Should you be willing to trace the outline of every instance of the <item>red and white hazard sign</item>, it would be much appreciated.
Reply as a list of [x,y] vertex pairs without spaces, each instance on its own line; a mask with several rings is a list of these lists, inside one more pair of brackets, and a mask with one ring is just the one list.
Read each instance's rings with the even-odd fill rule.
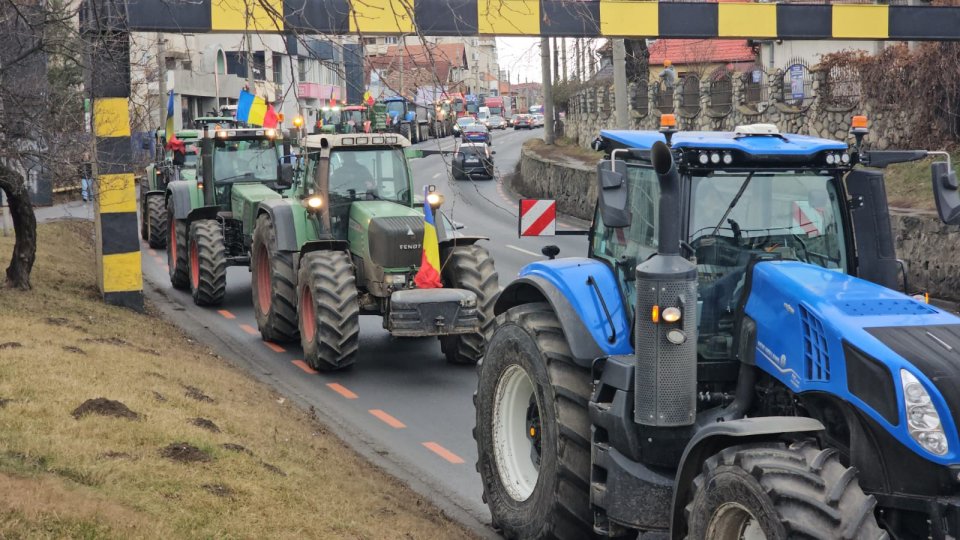
[[556,200],[520,199],[520,226],[519,228],[520,236],[554,236],[556,233]]
[[815,208],[807,202],[803,201],[793,201],[792,208],[793,226],[801,228],[809,237],[819,236],[823,227],[823,212]]

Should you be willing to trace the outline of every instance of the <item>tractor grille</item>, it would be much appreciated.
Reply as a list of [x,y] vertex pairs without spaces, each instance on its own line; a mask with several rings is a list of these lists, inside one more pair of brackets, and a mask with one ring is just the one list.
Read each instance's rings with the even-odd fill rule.
[[369,249],[371,260],[375,265],[385,268],[393,268],[415,266],[419,266],[422,255],[422,244],[424,232],[424,219],[416,216],[397,216],[393,217],[381,217],[372,219],[369,226]]
[[804,306],[800,305],[799,310],[802,328],[804,351],[805,378],[809,381],[828,382],[830,377],[830,368],[828,348],[821,321],[807,310]]
[[[678,426],[691,424],[695,418],[696,404],[696,317],[692,306],[696,305],[696,281],[658,281],[637,279],[636,345],[637,363],[635,382],[635,419],[638,423],[655,426]],[[660,306],[661,311],[667,307],[679,307],[678,298],[684,298],[687,310],[679,323],[664,323],[654,324],[651,319],[652,305]],[[666,333],[673,328],[681,329],[687,337],[687,341],[680,345],[667,342]]]

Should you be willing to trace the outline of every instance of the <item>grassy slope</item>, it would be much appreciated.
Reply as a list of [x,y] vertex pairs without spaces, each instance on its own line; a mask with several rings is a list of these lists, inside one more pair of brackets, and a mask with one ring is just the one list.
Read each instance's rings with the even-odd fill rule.
[[[930,163],[935,160],[929,159],[915,162],[895,165],[889,167],[885,175],[886,187],[890,205],[895,207],[925,209],[935,209],[935,202],[933,198]],[[951,159],[956,172],[960,163],[960,152],[951,152]],[[936,160],[943,160],[939,155]]]
[[[12,400],[0,407],[0,537],[56,537],[457,538],[468,534],[405,486],[363,461],[306,414],[200,346],[187,340],[175,327],[155,317],[102,305],[96,292],[90,224],[71,222],[40,226],[39,254],[33,278],[35,289],[28,293],[0,290],[0,399]],[[70,413],[88,398],[117,399],[142,416],[139,421],[91,415],[76,419]],[[181,463],[160,456],[160,449],[174,442],[189,442],[210,456],[209,462]],[[214,422],[222,432],[215,433],[190,424],[197,416]],[[200,401],[187,396],[188,384],[214,400]],[[10,252],[12,239],[0,238],[0,260]],[[224,449],[225,442],[242,445],[253,454]]]

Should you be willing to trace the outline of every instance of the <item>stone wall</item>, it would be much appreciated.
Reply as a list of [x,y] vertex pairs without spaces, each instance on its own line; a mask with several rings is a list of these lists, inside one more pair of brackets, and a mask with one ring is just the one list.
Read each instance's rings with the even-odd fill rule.
[[[896,211],[891,216],[897,255],[908,263],[910,289],[927,291],[935,298],[960,302],[960,227],[944,225],[934,212],[906,212]],[[592,221],[596,199],[596,168],[574,160],[542,157],[526,144],[522,151],[520,174],[511,175],[510,186],[514,191],[526,197],[556,199],[560,213],[588,221]]]
[[[661,113],[676,113],[680,130],[729,131],[742,124],[769,123],[777,125],[782,132],[804,134],[839,140],[847,140],[852,115],[866,114],[869,118],[871,134],[867,139],[867,146],[878,149],[905,147],[907,138],[901,113],[894,104],[885,104],[862,93],[859,82],[854,75],[836,72],[828,73],[813,69],[804,71],[806,83],[801,98],[795,99],[792,93],[790,75],[780,70],[772,73],[762,73],[759,82],[754,83],[752,73],[715,72],[689,81],[684,77],[679,80],[672,92],[661,88],[660,84],[630,84],[629,93],[631,129],[658,129]],[[614,88],[605,84],[586,87],[569,100],[563,134],[583,146],[588,146],[601,130],[615,127]]]

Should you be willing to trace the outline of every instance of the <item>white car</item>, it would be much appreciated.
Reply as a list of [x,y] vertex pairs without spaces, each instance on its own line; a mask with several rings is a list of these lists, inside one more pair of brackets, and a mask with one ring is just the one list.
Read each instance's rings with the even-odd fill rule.
[[542,114],[535,114],[533,115],[534,121],[533,127],[543,127],[544,125],[544,115]]

